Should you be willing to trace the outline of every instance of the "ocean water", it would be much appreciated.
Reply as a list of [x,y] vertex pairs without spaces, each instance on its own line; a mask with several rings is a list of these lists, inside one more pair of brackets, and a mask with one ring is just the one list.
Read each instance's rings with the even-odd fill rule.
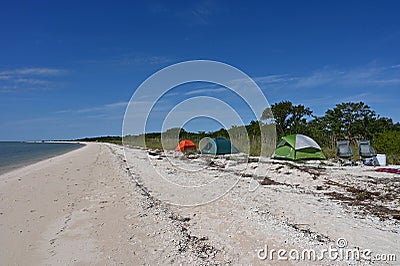
[[75,143],[54,143],[46,142],[42,143],[30,142],[0,142],[0,174],[10,171],[16,168],[37,162],[41,160],[56,156],[81,147],[85,145],[81,144]]

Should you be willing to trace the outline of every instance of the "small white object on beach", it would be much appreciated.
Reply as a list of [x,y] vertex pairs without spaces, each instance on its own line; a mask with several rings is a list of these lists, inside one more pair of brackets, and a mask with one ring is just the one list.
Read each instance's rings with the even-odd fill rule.
[[377,162],[379,166],[386,166],[386,154],[377,154],[376,157]]

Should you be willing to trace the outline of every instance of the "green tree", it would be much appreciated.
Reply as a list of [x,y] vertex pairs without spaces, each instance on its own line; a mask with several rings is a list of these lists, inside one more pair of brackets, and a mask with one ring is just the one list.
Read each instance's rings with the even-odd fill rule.
[[380,153],[385,153],[387,156],[388,163],[393,164],[399,164],[400,162],[400,131],[398,130],[389,130],[391,131],[387,131],[380,133],[378,133],[373,139],[372,144],[379,154]]
[[318,142],[321,146],[325,147],[334,148],[336,144],[335,140],[333,140],[334,137],[332,133],[327,130],[328,127],[326,123],[326,119],[322,117],[313,116],[313,119],[307,123],[308,135]]
[[306,107],[303,105],[298,105],[296,106],[292,106],[291,112],[291,116],[288,118],[289,128],[289,133],[306,133],[307,129],[307,121],[306,117],[310,117],[312,114],[312,112],[310,108]]
[[271,119],[271,111],[273,115],[273,120],[276,126],[277,133],[278,137],[288,134],[297,133],[303,133],[306,129],[307,125],[307,121],[306,117],[312,115],[312,111],[307,107],[303,105],[294,105],[289,101],[284,101],[271,105],[271,108],[266,108],[263,113],[261,118],[262,120]]
[[327,130],[333,134],[333,140],[335,141],[339,139],[348,139],[354,143],[357,139],[368,139],[372,138],[374,131],[374,125],[376,121],[376,114],[369,106],[362,102],[355,103],[351,102],[344,103],[338,104],[332,109],[327,110],[324,117],[321,118]]
[[246,126],[247,134],[248,132],[249,137],[253,137],[260,136],[261,134],[260,127],[260,123],[256,121],[252,120],[249,125]]
[[393,120],[391,118],[381,117],[378,116],[378,119],[374,122],[372,131],[375,133],[380,132],[388,131],[392,130],[396,130],[396,126],[393,124]]

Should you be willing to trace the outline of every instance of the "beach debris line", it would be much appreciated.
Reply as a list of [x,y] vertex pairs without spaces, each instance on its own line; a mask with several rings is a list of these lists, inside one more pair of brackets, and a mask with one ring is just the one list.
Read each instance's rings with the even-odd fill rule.
[[319,242],[325,243],[332,242],[332,240],[327,236],[323,234],[314,232],[310,229],[311,225],[309,224],[302,224],[288,223],[288,227],[289,226],[300,232],[309,237],[318,241]]
[[326,192],[325,194],[332,199],[337,200],[349,206],[361,207],[361,210],[376,216],[384,220],[392,218],[400,221],[400,211],[378,204],[383,201],[389,201],[393,200],[393,195],[389,193],[384,194],[380,192],[376,191],[370,191],[339,183],[328,179],[325,183],[328,185],[339,187],[345,190],[343,192],[337,191]]
[[278,182],[271,179],[267,177],[265,177],[263,181],[260,182],[261,185],[284,185],[284,183]]
[[315,179],[321,175],[326,171],[326,168],[318,166],[302,165],[296,164],[298,163],[287,162],[281,163],[283,162],[273,162],[275,161],[271,162],[274,164],[278,164],[281,166],[279,166],[274,170],[278,171],[284,168],[284,166],[286,166],[290,169],[294,169],[307,173],[313,177],[313,179]]
[[[126,173],[130,175],[131,181],[135,183],[138,188],[140,193],[143,196],[143,200],[139,203],[143,211],[139,216],[147,216],[151,214],[157,215],[163,214],[164,219],[170,220],[174,228],[174,232],[177,237],[170,240],[177,246],[177,251],[181,254],[189,252],[201,260],[202,260],[205,265],[214,264],[214,262],[216,255],[224,252],[216,248],[212,245],[208,243],[208,236],[196,236],[191,234],[189,229],[191,218],[189,217],[183,217],[171,210],[167,204],[165,204],[151,194],[141,179],[140,175],[136,174],[133,169],[128,167]],[[161,156],[160,152],[147,151],[149,156]],[[121,161],[121,165],[125,164],[122,157],[118,156]]]

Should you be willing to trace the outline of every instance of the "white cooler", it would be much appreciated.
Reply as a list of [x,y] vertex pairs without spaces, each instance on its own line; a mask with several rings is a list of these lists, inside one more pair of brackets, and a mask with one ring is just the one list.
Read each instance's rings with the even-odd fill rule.
[[386,166],[386,154],[378,154],[376,155],[377,165],[382,166]]

